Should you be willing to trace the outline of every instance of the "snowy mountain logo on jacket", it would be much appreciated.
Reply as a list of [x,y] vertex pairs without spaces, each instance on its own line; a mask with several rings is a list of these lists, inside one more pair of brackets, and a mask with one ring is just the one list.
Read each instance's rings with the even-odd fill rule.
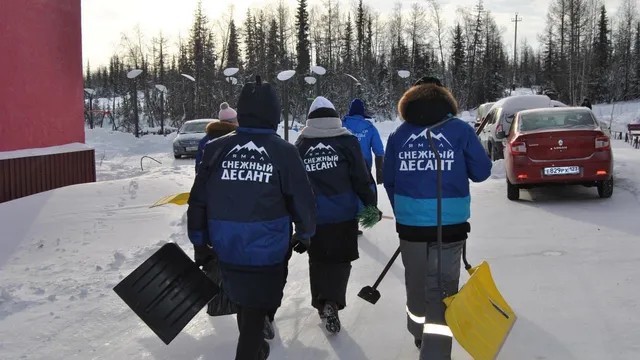
[[251,151],[256,152],[263,155],[269,156],[267,152],[264,148],[265,147],[257,147],[253,141],[250,141],[243,146],[237,145],[227,154],[227,156],[235,152],[236,153],[240,152],[241,150],[246,149],[247,151]]
[[[428,144],[428,138],[427,133],[428,129],[424,130],[416,135],[417,134],[412,134],[407,140],[404,144],[403,147],[407,145],[409,142],[413,142],[421,138],[426,139]],[[440,142],[440,147],[444,146],[442,142],[443,140],[450,146],[448,147],[452,147],[452,145],[446,137],[442,133],[438,134],[431,132],[431,135],[432,139],[437,140]]]
[[273,167],[269,155],[264,147],[259,147],[252,141],[250,141],[241,146],[237,145],[230,151],[227,154],[223,160],[221,166],[223,170],[220,180],[237,181],[244,181],[265,183],[269,183],[273,174]]
[[336,168],[339,160],[338,154],[332,146],[328,146],[320,142],[315,146],[311,146],[305,153],[303,160],[307,172],[323,171]]
[[[403,151],[398,152],[398,157],[400,161],[399,171],[433,171],[437,170],[437,160],[436,155],[431,149],[428,139],[427,133],[430,129],[426,128],[417,134],[411,134],[402,146]],[[441,169],[444,171],[451,171],[455,160],[455,153],[452,145],[443,133],[436,134],[431,131],[431,136],[435,143],[442,151],[438,150],[441,160]],[[444,150],[446,144],[449,150]]]

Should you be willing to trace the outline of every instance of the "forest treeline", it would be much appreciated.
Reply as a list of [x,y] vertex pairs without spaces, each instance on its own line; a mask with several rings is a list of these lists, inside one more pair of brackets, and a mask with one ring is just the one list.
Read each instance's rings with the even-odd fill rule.
[[[429,75],[441,78],[457,99],[461,109],[471,109],[504,96],[510,86],[535,87],[568,104],[579,104],[585,96],[596,102],[607,102],[640,98],[640,25],[636,0],[623,0],[613,16],[609,15],[602,0],[552,0],[547,13],[546,27],[540,30],[538,49],[533,49],[526,40],[519,42],[516,59],[509,48],[513,48],[512,40],[505,40],[490,10],[479,0],[473,9],[459,8],[454,19],[445,18],[438,0],[421,0],[404,9],[398,2],[391,13],[382,14],[361,0],[352,7],[337,0],[324,0],[321,4],[310,7],[306,0],[299,0],[294,8],[281,1],[274,6],[247,10],[241,25],[234,22],[233,7],[217,20],[208,17],[200,3],[195,10],[193,22],[186,37],[171,40],[160,34],[150,38],[138,30],[122,36],[122,46],[112,56],[107,66],[93,67],[88,63],[85,73],[85,87],[95,90],[93,103],[85,102],[85,108],[108,110],[109,116],[85,113],[88,124],[106,121],[119,130],[133,132],[135,121],[133,102],[134,85],[137,90],[139,127],[179,126],[186,120],[198,118],[216,118],[219,104],[226,101],[234,107],[241,85],[258,75],[275,85],[281,95],[285,85],[275,77],[283,70],[296,70],[296,75],[287,82],[290,116],[302,121],[311,99],[317,92],[331,99],[342,114],[351,100],[355,95],[365,100],[370,113],[379,119],[395,119],[397,101],[408,86],[419,77]],[[223,74],[225,68],[240,68],[233,80]],[[128,79],[126,75],[132,69],[144,70],[135,80]],[[321,76],[310,72],[313,65],[322,66],[327,72]],[[317,77],[320,86],[306,84],[304,77]],[[398,76],[400,70],[410,71],[409,79]],[[97,103],[96,98],[109,99]]]

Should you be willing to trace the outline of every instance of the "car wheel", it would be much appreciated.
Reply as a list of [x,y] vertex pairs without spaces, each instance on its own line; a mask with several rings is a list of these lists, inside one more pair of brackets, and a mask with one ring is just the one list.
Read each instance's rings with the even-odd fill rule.
[[614,187],[614,182],[612,177],[611,179],[602,181],[599,181],[597,185],[598,195],[599,193],[600,198],[609,198],[612,196]]
[[507,196],[509,200],[515,201],[519,200],[520,194],[520,190],[518,186],[513,184],[507,179]]
[[174,155],[174,158],[177,159],[181,159],[182,156],[180,155]]

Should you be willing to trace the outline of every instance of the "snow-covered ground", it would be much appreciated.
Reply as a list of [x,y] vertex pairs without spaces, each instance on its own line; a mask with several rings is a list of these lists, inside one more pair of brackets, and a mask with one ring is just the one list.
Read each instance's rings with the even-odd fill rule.
[[[156,359],[221,360],[233,358],[238,331],[234,317],[209,318],[203,310],[171,345],[165,346],[112,291],[112,287],[167,241],[175,242],[191,253],[186,233],[186,207],[168,206],[148,209],[153,202],[168,194],[189,191],[194,176],[193,159],[174,160],[170,152],[172,137],[148,135],[137,140],[130,135],[98,129],[87,131],[87,143],[96,148],[98,183],[63,188],[0,204],[0,359]],[[616,189],[612,199],[600,200],[594,189],[576,187],[523,191],[523,202],[507,201],[502,161],[495,164],[491,180],[472,186],[472,231],[469,241],[469,260],[475,264],[483,260],[489,261],[497,285],[519,317],[499,359],[528,360],[639,359],[640,353],[637,331],[640,326],[640,223],[637,219],[640,202],[640,152],[621,142],[614,142]],[[360,259],[355,262],[349,289],[348,306],[342,314],[343,330],[338,336],[327,336],[309,300],[307,255],[294,254],[283,304],[276,317],[277,334],[270,359],[313,360],[391,360],[417,359],[418,353],[406,329],[403,267],[399,259],[380,286],[382,299],[374,306],[356,297],[360,288],[373,282],[398,245],[393,222],[385,220],[360,238]],[[381,135],[386,138],[398,122],[377,122]],[[453,350],[455,360],[471,359],[457,344]],[[392,213],[386,196],[381,196],[381,209],[387,214]],[[143,159],[144,170],[140,170],[140,157],[151,155],[163,164]],[[291,142],[298,133],[291,131]]]

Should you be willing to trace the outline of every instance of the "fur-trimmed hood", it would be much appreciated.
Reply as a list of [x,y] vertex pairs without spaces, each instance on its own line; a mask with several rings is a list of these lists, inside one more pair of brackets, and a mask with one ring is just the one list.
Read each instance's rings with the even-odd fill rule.
[[458,112],[458,108],[457,103],[452,94],[444,87],[432,83],[414,86],[407,90],[401,99],[398,104],[398,111],[403,120],[409,123],[419,126],[428,126],[433,125],[441,121],[450,116],[455,116]]
[[218,132],[231,132],[236,130],[238,126],[236,123],[234,123],[222,121],[217,120],[210,123],[206,126],[206,134],[210,136],[214,136]]

